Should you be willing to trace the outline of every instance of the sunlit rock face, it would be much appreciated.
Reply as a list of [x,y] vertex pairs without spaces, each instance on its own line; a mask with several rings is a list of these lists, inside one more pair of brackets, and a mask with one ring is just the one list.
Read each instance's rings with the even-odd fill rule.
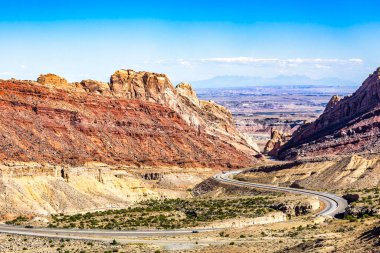
[[69,87],[67,80],[55,74],[54,74],[48,73],[50,74],[42,74],[38,77],[37,82],[44,85],[52,86],[56,87],[63,88]]
[[300,157],[309,156],[341,154],[368,153],[375,153],[380,151],[380,69],[378,69],[366,79],[358,90],[351,95],[341,99],[335,96],[331,99],[322,115],[315,121],[301,127],[294,133],[292,139],[279,150],[279,157],[286,159],[292,159]]
[[130,70],[119,70],[112,75],[109,84],[88,79],[78,83],[69,83],[63,78],[53,74],[41,75],[37,82],[12,80],[0,81],[0,161],[45,162],[51,164],[64,164],[79,165],[93,161],[115,165],[119,164],[135,166],[158,166],[205,167],[222,169],[247,167],[255,163],[257,153],[240,134],[234,126],[231,114],[228,110],[212,102],[199,101],[190,85],[180,85],[175,89],[166,75],[147,72],[137,72]]

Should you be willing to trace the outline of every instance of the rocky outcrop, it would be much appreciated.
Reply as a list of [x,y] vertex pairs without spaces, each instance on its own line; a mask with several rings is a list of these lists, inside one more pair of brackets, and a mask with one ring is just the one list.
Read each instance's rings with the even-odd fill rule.
[[104,95],[108,95],[120,98],[135,99],[159,104],[170,108],[180,115],[180,116],[190,127],[199,132],[203,131],[209,134],[217,137],[249,155],[255,155],[259,153],[258,148],[237,130],[234,124],[231,113],[223,107],[211,101],[200,101],[189,83],[180,83],[174,88],[169,79],[165,74],[161,74],[143,71],[139,72],[121,69],[115,72],[110,79],[109,90],[105,83],[90,81],[82,81],[81,86],[87,91],[95,91]]
[[324,109],[324,113],[328,113],[329,112],[333,109],[334,109],[334,108],[341,99],[339,96],[335,95],[333,96],[332,96],[330,100],[326,106],[325,111]]
[[140,176],[144,179],[147,180],[157,180],[161,179],[163,175],[161,173],[157,173],[157,172],[155,173],[146,173]]
[[312,205],[310,204],[302,203],[296,204],[292,204],[281,203],[270,206],[273,209],[278,210],[288,215],[293,216],[297,216],[304,215],[310,213],[313,209]]
[[174,88],[167,76],[163,74],[159,74],[148,72],[136,72],[132,70],[118,70],[111,76],[110,81],[110,88],[114,95],[125,98],[130,99],[140,99],[152,102],[163,104],[168,101],[167,96],[172,95],[169,93],[174,93]]
[[176,86],[176,88],[177,92],[182,96],[187,98],[195,105],[199,107],[201,106],[200,102],[195,91],[193,89],[191,85],[187,83],[181,83]]
[[107,83],[91,80],[84,80],[80,82],[80,84],[86,92],[91,92],[99,94],[110,94],[110,88],[108,84]]
[[177,112],[186,123],[198,132],[203,131],[209,134],[217,137],[231,144],[236,148],[244,152],[249,155],[256,155],[258,152],[254,144],[249,142],[246,138],[239,133],[234,124],[231,113],[225,108],[211,101],[205,101],[199,100],[191,85],[187,83],[179,83],[175,89],[166,75],[149,72],[136,72],[132,70],[118,70],[110,77],[110,87],[112,94],[118,97],[126,97],[130,99],[137,99],[160,104],[168,107]]
[[38,77],[37,82],[41,84],[46,85],[53,86],[61,88],[65,88],[69,86],[67,80],[57,75],[49,73],[50,74],[41,75]]
[[[214,103],[199,101],[199,105],[191,101],[196,99],[195,94],[177,92],[165,75],[146,72],[135,72],[131,70],[121,70],[112,75],[110,84],[89,80],[74,84],[67,83],[63,78],[50,74],[39,76],[38,82],[13,80],[0,82],[0,161],[47,162],[53,164],[64,164],[79,165],[93,161],[114,165],[119,164],[135,166],[165,166],[227,168],[247,167],[255,162],[255,158],[251,155],[254,151],[240,135],[233,124],[231,114],[224,108]],[[188,99],[191,94],[192,100]]]
[[304,125],[294,132],[291,140],[282,147],[279,152],[279,157],[285,159],[295,159],[306,156],[314,156],[331,154],[375,153],[380,152],[380,67],[363,82],[362,86],[353,94],[342,99],[335,96],[331,99],[322,115],[316,121]]
[[344,214],[345,217],[350,216],[356,217],[359,218],[363,217],[365,215],[371,216],[380,215],[380,209],[370,207],[360,206],[356,206],[350,205],[346,207]]
[[291,138],[291,135],[286,133],[280,132],[279,130],[273,129],[271,131],[271,138],[266,144],[264,149],[264,153],[267,154],[271,156],[277,156],[278,151],[282,146],[287,141]]

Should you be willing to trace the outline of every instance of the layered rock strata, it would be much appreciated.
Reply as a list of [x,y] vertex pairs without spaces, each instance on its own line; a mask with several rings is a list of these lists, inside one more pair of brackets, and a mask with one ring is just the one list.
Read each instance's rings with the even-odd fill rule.
[[280,149],[278,154],[280,158],[287,159],[296,159],[300,157],[318,156],[321,155],[365,153],[378,153],[380,150],[380,67],[364,81],[362,85],[356,92],[351,95],[341,99],[335,96],[331,99],[322,115],[316,121],[304,125],[294,132],[291,140]]
[[257,154],[234,127],[231,115],[226,109],[212,102],[199,101],[190,85],[179,84],[175,89],[165,75],[146,72],[135,72],[131,70],[119,70],[111,78],[109,84],[91,80],[86,80],[79,83],[68,83],[64,78],[51,74],[39,76],[38,82],[10,80],[0,82],[0,161],[14,161],[77,165],[93,161],[115,165],[119,164],[135,166],[162,166],[232,168],[245,167],[253,164],[256,159],[252,156]]

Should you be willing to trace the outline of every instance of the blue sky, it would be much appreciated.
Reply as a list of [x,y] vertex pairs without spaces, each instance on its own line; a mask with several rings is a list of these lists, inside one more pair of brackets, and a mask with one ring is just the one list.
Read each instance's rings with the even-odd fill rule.
[[89,78],[107,81],[115,69],[129,68],[167,73],[174,82],[201,80],[223,75],[254,76],[269,78],[279,75],[305,75],[312,78],[336,77],[359,83],[380,64],[379,40],[380,36],[380,16],[378,12],[380,5],[377,1],[270,1],[137,1],[70,1],[1,1],[0,10],[0,78],[36,79],[39,73],[53,72],[62,75],[72,82]]

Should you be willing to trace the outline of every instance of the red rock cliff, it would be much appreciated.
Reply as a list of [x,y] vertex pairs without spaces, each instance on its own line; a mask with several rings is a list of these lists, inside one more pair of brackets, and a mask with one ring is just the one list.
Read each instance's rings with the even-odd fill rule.
[[[136,72],[129,70],[123,70],[115,73],[111,78],[110,84],[89,80],[71,84],[55,75],[40,76],[39,83],[30,81],[0,81],[0,160],[31,161],[44,163],[80,165],[90,161],[97,161],[109,164],[164,166],[227,168],[245,167],[255,163],[254,152],[239,135],[233,136],[236,130],[231,123],[230,115],[217,105],[191,105],[188,97],[177,92],[165,75],[146,72]],[[215,125],[205,125],[215,119]]]
[[282,147],[279,153],[279,157],[289,159],[293,159],[301,156],[310,156],[336,154],[370,153],[372,152],[380,152],[380,67],[363,82],[362,86],[353,94],[342,99],[335,96],[331,99],[322,115],[315,121],[305,125],[297,130],[290,141]]

